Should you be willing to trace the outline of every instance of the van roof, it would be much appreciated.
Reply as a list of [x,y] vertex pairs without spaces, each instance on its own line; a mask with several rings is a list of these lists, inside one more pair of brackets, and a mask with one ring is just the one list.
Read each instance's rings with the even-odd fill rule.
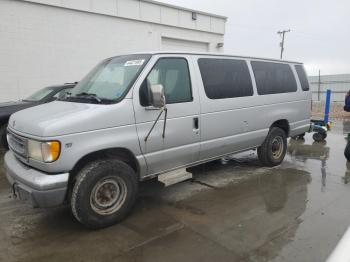
[[[219,53],[205,52],[198,52],[180,51],[146,51],[148,52],[144,52],[130,53],[128,54],[148,54],[152,55],[163,54],[186,54],[195,55],[212,56],[216,56],[227,57],[238,58],[249,59],[260,60],[269,61],[280,62],[298,64],[304,64],[301,62],[293,61],[276,59],[268,58],[257,57],[243,56],[228,54]],[[124,54],[122,55],[127,55],[125,54]]]

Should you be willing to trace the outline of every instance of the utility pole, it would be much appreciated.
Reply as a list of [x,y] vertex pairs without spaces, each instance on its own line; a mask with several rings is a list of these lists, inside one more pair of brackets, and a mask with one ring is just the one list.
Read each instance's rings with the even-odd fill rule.
[[281,44],[280,42],[281,51],[280,55],[280,59],[282,59],[283,55],[284,47],[285,33],[287,33],[291,31],[290,29],[288,30],[278,31],[277,34],[281,35],[282,39]]

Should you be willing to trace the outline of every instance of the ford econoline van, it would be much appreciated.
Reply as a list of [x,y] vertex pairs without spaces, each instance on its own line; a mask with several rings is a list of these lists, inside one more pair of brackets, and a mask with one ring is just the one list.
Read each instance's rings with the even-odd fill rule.
[[5,156],[6,175],[16,196],[31,203],[32,207],[49,207],[68,203],[76,219],[89,228],[102,228],[113,224],[126,217],[136,200],[139,181],[159,176],[181,168],[186,168],[242,151],[255,149],[262,164],[266,166],[277,166],[283,161],[286,151],[286,137],[299,135],[308,131],[310,126],[311,93],[302,63],[258,58],[210,54],[153,52],[118,56],[106,59],[99,64],[73,88],[70,94],[60,100],[21,111],[12,115],[9,121],[7,138],[10,149]]

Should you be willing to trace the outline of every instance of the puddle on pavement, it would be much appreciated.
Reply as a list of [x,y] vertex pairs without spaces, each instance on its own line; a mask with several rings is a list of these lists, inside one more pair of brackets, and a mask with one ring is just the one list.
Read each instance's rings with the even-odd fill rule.
[[175,208],[165,207],[166,211],[184,223],[196,232],[209,238],[242,257],[266,259],[274,257],[285,244],[292,239],[298,224],[302,221],[299,217],[304,213],[307,201],[307,186],[311,179],[309,174],[305,171],[292,169],[272,169],[238,184],[233,184],[223,188],[212,190],[195,195],[190,198],[173,204]]
[[347,141],[342,133],[337,132],[340,126],[338,125],[331,130],[329,135],[325,141],[321,142],[314,142],[311,137],[311,135],[306,139],[294,140],[290,139],[288,143],[287,156],[285,162],[291,161],[293,165],[296,164],[301,168],[313,174],[319,174],[318,178],[322,180],[323,189],[326,189],[327,180],[331,180],[336,183],[347,184],[350,182],[350,166],[344,156],[344,149],[347,143]]
[[[307,185],[310,181],[310,175],[305,171],[293,169],[267,169],[261,168],[260,172],[251,172],[259,165],[254,156],[248,154],[248,156],[232,160],[225,164],[214,162],[193,169],[194,181],[189,181],[165,189],[153,180],[142,185],[140,198],[132,214],[122,223],[100,231],[90,231],[85,229],[74,220],[68,208],[61,208],[46,210],[32,209],[16,201],[6,205],[2,212],[0,226],[7,237],[0,245],[0,249],[6,250],[8,257],[30,261],[45,261],[49,258],[59,262],[65,259],[87,261],[115,259],[129,261],[135,258],[133,254],[141,259],[135,261],[161,261],[163,253],[157,250],[171,247],[167,255],[172,258],[171,250],[182,243],[201,249],[201,244],[206,254],[206,249],[217,256],[245,258],[267,258],[274,257],[283,245],[289,242],[300,222],[299,216],[305,211],[307,196]],[[198,186],[198,181],[205,181],[199,186],[203,189],[184,199],[177,201],[173,193],[180,194],[183,189],[190,190],[191,186]],[[225,177],[230,176],[232,181],[224,186],[219,183],[208,187],[215,178],[220,181],[220,173]],[[148,258],[139,249],[143,250],[147,247],[156,250]],[[170,235],[176,235],[176,242]],[[215,259],[208,254],[207,258]],[[198,234],[201,238],[198,244]],[[191,253],[187,256],[191,260]],[[158,244],[158,249],[153,245]]]

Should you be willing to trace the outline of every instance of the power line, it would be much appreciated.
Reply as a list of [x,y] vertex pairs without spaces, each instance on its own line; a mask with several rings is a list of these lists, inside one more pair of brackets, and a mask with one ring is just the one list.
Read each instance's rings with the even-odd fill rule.
[[281,44],[280,42],[281,51],[280,55],[280,59],[282,59],[284,50],[285,32],[286,33],[287,33],[291,31],[290,29],[288,30],[278,31],[277,34],[281,35],[282,39]]

